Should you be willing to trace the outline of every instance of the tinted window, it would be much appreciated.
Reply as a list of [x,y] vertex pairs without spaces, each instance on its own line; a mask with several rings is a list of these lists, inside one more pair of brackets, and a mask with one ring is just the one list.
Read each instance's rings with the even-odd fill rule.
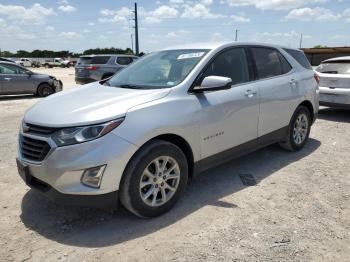
[[133,63],[133,59],[130,57],[117,57],[117,60],[116,60],[118,64],[123,65],[127,65],[131,63],[132,61]]
[[216,57],[209,65],[204,72],[201,80],[207,76],[220,76],[232,78],[233,84],[243,83],[249,81],[249,73],[246,55],[244,48],[236,48],[223,52]]
[[274,49],[266,48],[252,48],[252,52],[256,65],[258,77],[260,79],[272,77],[284,74],[283,71],[282,64],[280,59],[280,55],[278,51]]
[[92,64],[107,64],[111,56],[96,56],[92,58],[91,63]]
[[93,57],[80,57],[77,63],[77,65],[86,65],[91,64],[92,58]]
[[3,74],[23,74],[27,71],[19,67],[11,65],[5,64],[0,64],[0,73]]
[[283,49],[287,52],[301,65],[305,68],[308,69],[312,69],[312,68],[308,60],[303,52],[298,50],[288,49]]

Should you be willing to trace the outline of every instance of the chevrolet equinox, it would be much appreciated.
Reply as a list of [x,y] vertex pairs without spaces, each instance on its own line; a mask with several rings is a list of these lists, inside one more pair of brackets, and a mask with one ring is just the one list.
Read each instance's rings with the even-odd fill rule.
[[301,150],[308,139],[311,125],[315,121],[318,110],[318,78],[310,67],[303,67],[300,58],[305,63],[304,54],[298,50],[272,45],[234,42],[223,44],[201,44],[177,47],[150,53],[122,70],[111,78],[55,94],[37,103],[26,112],[20,129],[17,165],[19,173],[27,185],[38,190],[54,200],[63,203],[107,209],[116,208],[119,201],[128,210],[140,217],[155,217],[171,209],[184,192],[189,178],[204,170],[261,147],[276,143],[291,151]]

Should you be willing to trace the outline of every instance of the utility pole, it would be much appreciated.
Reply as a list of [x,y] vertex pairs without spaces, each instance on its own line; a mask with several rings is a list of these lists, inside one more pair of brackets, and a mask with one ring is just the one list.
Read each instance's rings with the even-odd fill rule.
[[131,48],[134,53],[133,39],[133,34],[131,34]]
[[236,29],[235,32],[235,41],[238,41],[238,31],[240,31]]
[[303,34],[301,32],[300,37],[300,48],[302,48],[302,46]]
[[135,19],[135,43],[136,55],[139,55],[139,47],[138,30],[138,21],[137,8],[137,4],[135,1],[134,8],[134,12],[135,16],[134,21]]

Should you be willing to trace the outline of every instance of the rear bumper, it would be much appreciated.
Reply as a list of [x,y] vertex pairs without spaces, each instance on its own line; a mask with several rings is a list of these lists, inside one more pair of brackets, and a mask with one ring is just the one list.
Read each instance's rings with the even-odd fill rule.
[[85,77],[75,77],[75,82],[78,84],[86,84],[91,83],[97,81],[97,80],[91,78]]
[[350,106],[350,88],[338,88],[320,87],[320,105],[334,107],[342,107],[349,108]]

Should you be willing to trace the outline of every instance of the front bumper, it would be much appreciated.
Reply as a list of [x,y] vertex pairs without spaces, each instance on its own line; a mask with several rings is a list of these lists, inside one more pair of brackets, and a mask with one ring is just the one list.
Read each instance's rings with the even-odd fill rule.
[[69,205],[94,208],[97,208],[105,210],[116,210],[118,206],[118,191],[97,195],[82,195],[68,194],[64,194],[56,190],[48,184],[36,178],[30,174],[29,168],[25,167],[24,169],[20,167],[24,165],[17,159],[17,164],[19,171],[20,176],[29,187],[35,190],[44,195],[51,200],[57,203],[65,205]]
[[[26,171],[21,176],[29,186],[38,189],[38,185],[47,196],[59,202],[63,199],[67,199],[67,203],[81,203],[82,207],[87,205],[83,202],[98,202],[97,207],[104,208],[105,202],[108,203],[114,199],[115,206],[117,199],[115,196],[119,188],[120,181],[125,168],[129,160],[136,151],[137,147],[116,135],[112,131],[104,136],[95,140],[79,144],[60,147],[56,147],[50,137],[40,137],[41,140],[45,140],[52,147],[42,162],[34,162],[29,160],[22,156],[20,147],[18,160],[19,164],[25,167]],[[86,169],[101,165],[106,165],[99,188],[93,188],[82,184],[81,179],[83,173]],[[38,139],[37,136],[22,133],[21,135]],[[26,176],[29,177],[27,182]]]
[[319,88],[320,92],[320,105],[326,106],[350,108],[350,88],[337,88],[321,87]]

